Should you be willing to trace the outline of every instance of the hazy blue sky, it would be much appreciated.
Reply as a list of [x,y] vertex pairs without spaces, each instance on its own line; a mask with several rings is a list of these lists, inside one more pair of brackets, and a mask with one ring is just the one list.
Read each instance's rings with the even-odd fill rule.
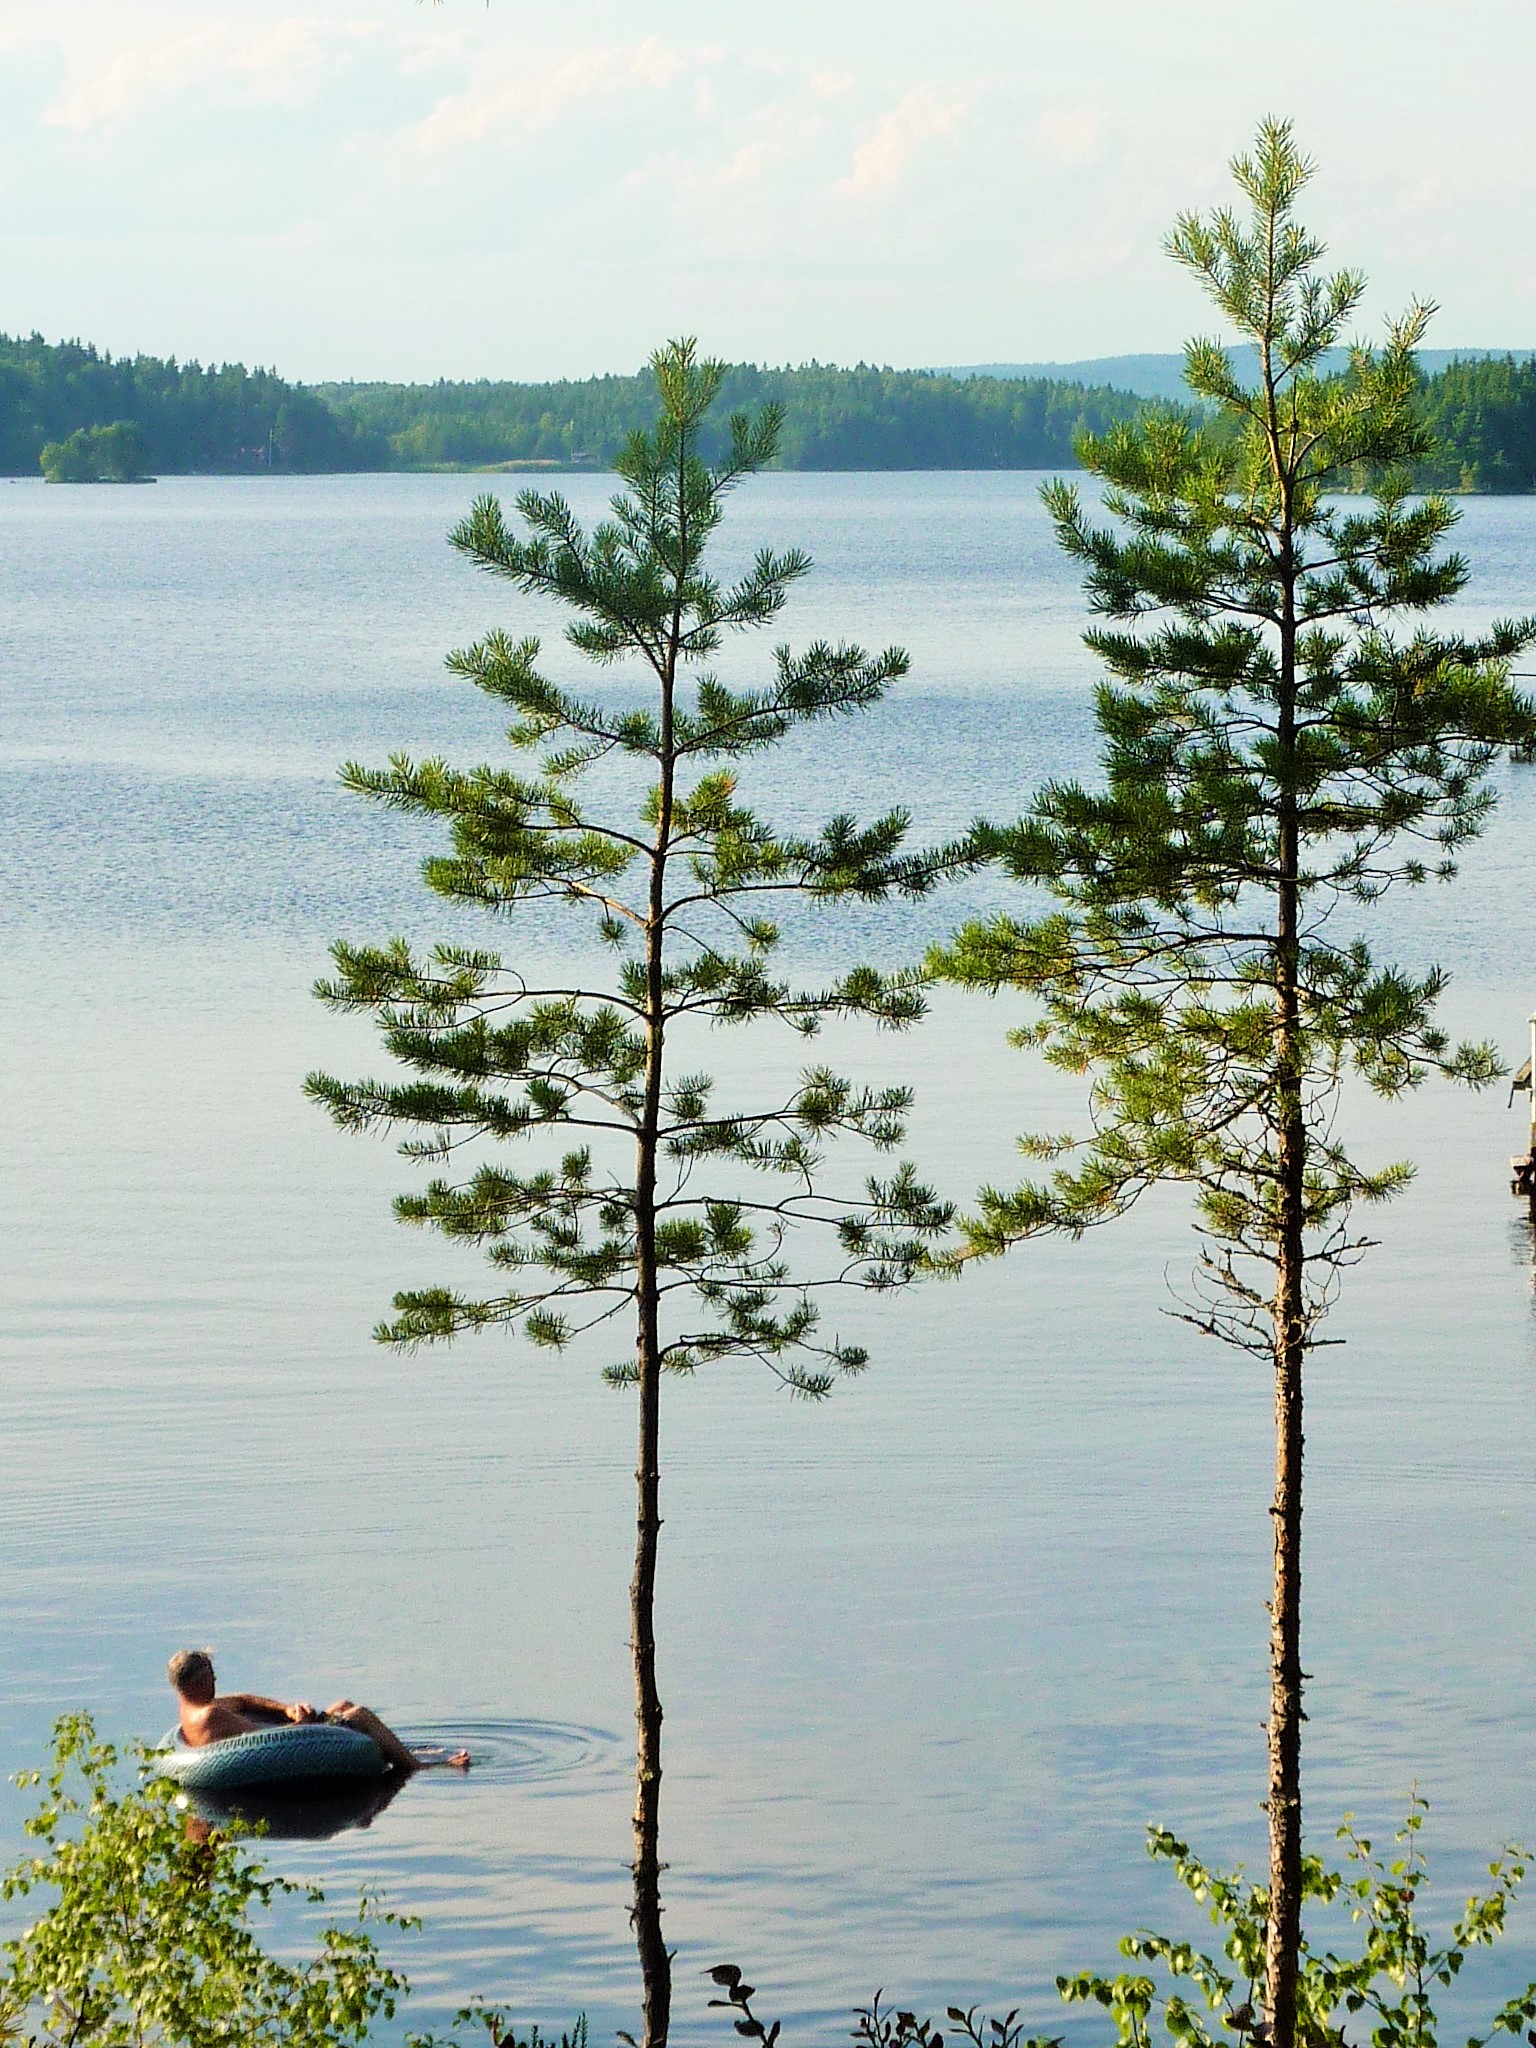
[[1309,209],[1338,256],[1370,270],[1378,311],[1418,290],[1442,303],[1436,342],[1536,345],[1535,12],[1526,0],[1048,0],[489,0],[338,0],[0,0],[0,328],[86,336],[110,347],[268,362],[295,376],[537,376],[633,367],[660,337],[688,329],[732,357],[933,363],[1074,356],[1174,346],[1205,321],[1190,287],[1158,251],[1172,214],[1221,193],[1226,160],[1266,110],[1291,114],[1321,166]]

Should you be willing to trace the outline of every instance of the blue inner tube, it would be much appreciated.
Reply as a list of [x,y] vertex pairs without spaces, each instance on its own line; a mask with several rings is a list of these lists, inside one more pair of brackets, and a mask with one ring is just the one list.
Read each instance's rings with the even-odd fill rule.
[[251,1786],[318,1778],[378,1778],[389,1769],[383,1754],[372,1738],[357,1729],[327,1722],[268,1727],[201,1747],[188,1747],[177,1729],[168,1734],[154,1760],[156,1772],[191,1790],[214,1792]]

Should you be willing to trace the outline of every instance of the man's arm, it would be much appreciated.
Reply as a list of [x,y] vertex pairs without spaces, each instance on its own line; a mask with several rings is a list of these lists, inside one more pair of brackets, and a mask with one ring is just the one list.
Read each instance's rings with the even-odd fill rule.
[[263,1696],[246,1693],[219,1694],[216,1704],[227,1707],[238,1713],[273,1716],[286,1720],[300,1723],[318,1718],[312,1706],[303,1702],[291,1703]]

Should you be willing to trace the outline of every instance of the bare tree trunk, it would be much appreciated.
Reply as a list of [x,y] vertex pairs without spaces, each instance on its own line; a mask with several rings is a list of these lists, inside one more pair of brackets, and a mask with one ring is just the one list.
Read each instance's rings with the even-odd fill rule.
[[[670,1961],[661,1925],[659,1829],[663,1713],[657,1684],[654,1608],[659,1536],[659,1419],[661,1356],[655,1234],[656,1159],[663,1038],[658,1014],[653,1018],[644,1115],[639,1139],[636,1214],[638,1419],[636,1552],[630,1595],[632,1651],[637,1723],[632,1920],[641,1964],[643,2009],[642,2048],[665,2048],[669,2029],[671,1984]],[[659,996],[660,931],[652,941]]]
[[1306,1140],[1302,1083],[1303,1051],[1300,1016],[1299,833],[1296,770],[1296,657],[1295,570],[1287,479],[1275,445],[1282,503],[1280,686],[1278,729],[1279,803],[1276,953],[1277,1270],[1274,1303],[1275,1494],[1272,1509],[1274,1550],[1270,1640],[1271,1692],[1268,1737],[1269,1912],[1266,1937],[1265,2004],[1271,2048],[1297,2048],[1296,1999],[1301,1933],[1302,1811],[1300,1773],[1303,1679],[1300,1656],[1303,1447],[1303,1366],[1306,1349],[1304,1243]]
[[659,805],[651,866],[646,934],[647,1054],[643,1105],[637,1146],[636,1255],[638,1423],[636,1552],[631,1589],[631,1635],[637,1726],[632,1917],[642,1974],[643,2026],[641,2048],[666,2048],[670,2025],[671,1960],[662,1931],[659,1840],[663,1713],[657,1684],[654,1612],[659,1533],[659,1404],[663,1359],[659,1317],[659,1275],[656,1246],[656,1187],[665,1044],[665,886],[674,794],[673,699],[681,616],[680,599],[674,613],[667,659],[661,672]]
[[632,1919],[639,1953],[643,1991],[643,2048],[665,2048],[669,2029],[671,1985],[670,1959],[663,1936],[661,1921],[659,1840],[662,1710],[657,1684],[654,1603],[659,1531],[659,1413],[660,1363],[652,1260],[648,1302],[643,1278],[638,1350],[639,1404],[636,1553],[631,1590],[631,1620],[637,1730]]
[[1282,1233],[1275,1311],[1275,1494],[1272,1508],[1274,1556],[1270,1641],[1271,1695],[1268,1734],[1269,1911],[1266,1951],[1266,2009],[1272,2048],[1296,2048],[1296,1992],[1301,1931],[1302,1812],[1300,1774],[1303,1677],[1300,1658],[1304,1330],[1303,1326],[1301,1201],[1305,1143],[1299,1113],[1282,1126],[1280,1145]]

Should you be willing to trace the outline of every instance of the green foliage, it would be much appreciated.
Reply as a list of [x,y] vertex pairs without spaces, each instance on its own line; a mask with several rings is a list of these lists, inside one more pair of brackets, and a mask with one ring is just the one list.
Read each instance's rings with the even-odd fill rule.
[[[1435,1996],[1458,1978],[1474,1948],[1491,1946],[1505,1929],[1509,1907],[1526,1873],[1526,1852],[1510,1846],[1489,1865],[1489,1890],[1468,1900],[1444,1939],[1436,1943],[1419,1923],[1419,1905],[1429,1880],[1420,1837],[1427,1809],[1416,1797],[1390,1854],[1382,1855],[1347,1822],[1337,1833],[1347,1852],[1344,1870],[1333,1870],[1311,1855],[1303,1861],[1303,1894],[1313,1908],[1337,1907],[1361,1932],[1356,1953],[1320,1948],[1304,1933],[1297,1985],[1298,2040],[1307,2048],[1342,2048],[1348,2024],[1362,2014],[1374,2048],[1435,2048],[1438,2038]],[[1109,1976],[1086,1972],[1057,1979],[1058,1990],[1069,2003],[1095,2003],[1110,2014],[1120,2048],[1148,2048],[1160,2037],[1179,2048],[1213,2048],[1234,2036],[1262,2048],[1266,2029],[1254,2015],[1263,1974],[1269,1894],[1241,1871],[1213,1872],[1169,1831],[1154,1827],[1148,1834],[1148,1854],[1167,1865],[1223,1935],[1216,1957],[1183,1940],[1145,1931],[1122,1940],[1120,1953],[1139,1968]],[[1496,2033],[1520,2036],[1536,2021],[1536,1982],[1499,2005],[1483,2034],[1470,2037],[1466,2048],[1486,2048]]]
[[[911,2009],[886,2006],[883,1990],[877,1990],[868,2005],[856,2009],[850,2038],[862,2048],[944,2048],[945,2035],[933,2022]],[[974,2005],[968,2009],[950,2006],[947,2015],[956,2037],[974,2048],[1062,2048],[1058,2038],[1028,2036],[1016,2008],[1003,2017],[984,2017]],[[769,2048],[775,2048],[782,2032],[779,2020],[767,2025],[753,2010],[751,2001],[758,1995],[755,1987],[746,1983],[738,1965],[721,1963],[705,1973],[725,1995],[708,2000],[709,2007],[732,2013],[735,2033]]]
[[1419,467],[1419,480],[1440,488],[1497,492],[1529,492],[1536,489],[1536,362],[1505,357],[1454,362],[1423,386],[1421,414],[1439,446]]
[[[1481,1087],[1500,1071],[1492,1046],[1451,1044],[1436,1016],[1444,975],[1376,962],[1360,927],[1386,892],[1448,879],[1494,803],[1488,772],[1500,753],[1536,740],[1536,706],[1512,682],[1512,661],[1536,636],[1536,620],[1502,621],[1478,636],[1433,631],[1426,617],[1465,586],[1466,561],[1440,547],[1457,517],[1445,497],[1410,495],[1411,469],[1432,454],[1413,357],[1430,309],[1413,306],[1377,350],[1353,346],[1344,376],[1327,367],[1365,291],[1360,273],[1323,269],[1324,248],[1294,213],[1311,170],[1284,123],[1268,122],[1232,171],[1248,207],[1180,218],[1168,246],[1259,359],[1258,384],[1240,377],[1222,340],[1192,342],[1185,377],[1205,409],[1198,419],[1152,414],[1081,442],[1083,464],[1103,481],[1103,521],[1059,478],[1043,492],[1063,549],[1081,564],[1096,625],[1084,638],[1108,671],[1095,696],[1103,782],[1048,784],[1015,826],[979,825],[972,846],[1057,906],[1047,914],[976,922],[931,957],[932,971],[973,987],[1028,991],[1039,1007],[1014,1038],[1090,1084],[1086,1132],[1022,1143],[1026,1155],[1062,1163],[1015,1188],[983,1188],[952,1266],[1047,1231],[1075,1235],[1124,1211],[1157,1182],[1191,1188],[1202,1246],[1194,1289],[1178,1310],[1194,1327],[1263,1359],[1275,1373],[1276,1468],[1268,1735],[1271,1921],[1264,2000],[1275,2048],[1295,2048],[1302,1877],[1301,1555],[1304,1365],[1346,1270],[1367,1248],[1352,1212],[1395,1195],[1411,1167],[1357,1162],[1338,1133],[1340,1094],[1347,1079],[1394,1098],[1436,1074]],[[1364,503],[1342,495],[1360,475],[1375,480]]]
[[[831,1016],[902,1028],[924,1010],[916,980],[861,968],[807,989],[777,969],[778,911],[795,900],[820,906],[928,887],[933,871],[901,854],[907,818],[896,811],[865,825],[842,813],[813,835],[780,831],[744,801],[737,771],[793,731],[869,709],[908,668],[904,652],[828,643],[774,649],[765,681],[737,687],[714,666],[729,639],[772,623],[810,562],[801,552],[764,549],[735,581],[721,582],[706,559],[732,489],[775,457],[782,418],[776,406],[731,415],[718,456],[705,455],[705,425],[727,373],[678,341],[652,359],[660,417],[628,438],[615,462],[625,488],[589,534],[559,494],[521,493],[515,530],[494,498],[480,499],[452,539],[473,563],[566,610],[568,647],[617,679],[583,696],[541,669],[539,642],[494,631],[448,664],[512,713],[509,742],[532,766],[456,768],[437,758],[342,771],[354,792],[448,828],[449,844],[422,869],[435,894],[503,918],[547,902],[573,914],[588,939],[542,976],[478,948],[338,945],[320,996],[336,1009],[373,1015],[404,1079],[352,1082],[312,1074],[306,1088],[343,1129],[397,1128],[406,1157],[459,1169],[398,1200],[399,1217],[485,1250],[497,1290],[486,1297],[439,1286],[400,1292],[380,1338],[411,1345],[498,1323],[557,1349],[617,1323],[630,1340],[606,1376],[638,1390],[636,1561],[630,1596],[637,1728],[633,1925],[642,1964],[645,2048],[665,2048],[672,1962],[662,1933],[659,1840],[662,1714],[655,1670],[654,1587],[659,1542],[661,1379],[721,1360],[758,1359],[792,1392],[815,1399],[867,1362],[864,1347],[821,1329],[820,1293],[833,1288],[892,1289],[916,1277],[952,1214],[905,1162],[853,1189],[828,1186],[827,1151],[847,1138],[889,1154],[902,1140],[907,1090],[860,1086],[821,1063],[739,1105],[721,1102],[713,1076],[683,1062],[699,1027],[772,1022],[809,1041]],[[537,1154],[521,1171],[498,1149],[512,1143]],[[822,1242],[819,1268],[800,1260],[806,1240]]]
[[763,2043],[765,2048],[775,2048],[781,2032],[781,2022],[765,2023],[753,2011],[751,2002],[757,1995],[756,1987],[747,1983],[739,1966],[727,1963],[711,1967],[706,1974],[725,1995],[708,1999],[709,2008],[729,2011],[733,2016],[733,2025],[737,2035]]
[[[1043,379],[969,378],[865,366],[847,370],[818,364],[777,369],[741,363],[725,370],[719,402],[726,411],[773,405],[783,410],[777,458],[785,468],[820,470],[1073,467],[1076,436],[1141,412],[1143,403],[1128,393]],[[653,380],[643,373],[541,384],[336,385],[320,387],[327,400],[371,437],[387,438],[394,462],[403,467],[486,466],[507,462],[605,468],[612,465],[627,438],[650,418]],[[722,458],[728,433],[705,426],[702,447],[711,460]]]
[[[1438,2048],[1437,1995],[1457,1981],[1475,1949],[1491,1947],[1502,1934],[1529,1862],[1525,1851],[1510,1845],[1488,1865],[1489,1888],[1467,1900],[1442,1940],[1432,1937],[1418,1917],[1430,1877],[1421,1837],[1428,1805],[1416,1795],[1388,1854],[1357,1832],[1348,1816],[1336,1835],[1345,1846],[1345,1868],[1330,1869],[1315,1855],[1303,1858],[1303,1893],[1314,1921],[1321,1912],[1360,1931],[1351,1953],[1318,1945],[1315,1935],[1302,1934],[1297,2038],[1304,2048],[1344,2048],[1347,2028],[1363,2014],[1372,2048]],[[1112,1974],[1081,1972],[1057,1977],[1057,1991],[1068,2004],[1097,2005],[1111,2017],[1117,2048],[1230,2048],[1233,2041],[1266,2048],[1266,2024],[1256,2016],[1265,1958],[1270,1893],[1238,1870],[1213,1871],[1168,1829],[1149,1828],[1146,1850],[1155,1861],[1167,1865],[1220,1932],[1219,1954],[1208,1953],[1189,1940],[1144,1930],[1120,1941],[1120,1953],[1134,1968]],[[856,2012],[851,2038],[866,2048],[944,2048],[945,2033],[913,2009],[886,2007],[881,1992]],[[1061,2048],[1060,2036],[1030,2036],[1016,2009],[996,2018],[953,2004],[947,2010],[951,2043],[968,2042],[975,2048]],[[757,1992],[734,1963],[707,1972],[724,1993],[708,2003],[733,2015],[737,2033],[774,2047],[781,2024],[766,2025],[751,2008]],[[1486,2048],[1499,2033],[1519,2037],[1536,2024],[1535,1981],[1504,2000],[1466,2048]]]
[[[763,1359],[795,1392],[816,1397],[866,1361],[862,1347],[821,1337],[814,1290],[850,1282],[882,1290],[913,1278],[950,1213],[904,1164],[839,1198],[820,1179],[828,1142],[853,1137],[887,1153],[901,1141],[907,1091],[861,1087],[822,1065],[807,1066],[788,1095],[736,1108],[718,1104],[713,1078],[663,1061],[674,1026],[776,1021],[808,1040],[831,1015],[902,1028],[923,1013],[912,982],[860,968],[822,987],[801,988],[774,971],[776,901],[878,897],[929,879],[900,857],[906,817],[894,812],[863,826],[841,814],[812,837],[780,832],[742,801],[736,767],[794,730],[868,709],[907,668],[906,654],[818,642],[800,653],[778,646],[765,684],[734,688],[712,666],[726,639],[772,622],[809,559],[766,549],[735,583],[720,584],[704,561],[732,487],[773,459],[780,415],[732,415],[725,453],[712,465],[700,452],[702,425],[726,374],[679,343],[654,360],[662,418],[629,439],[616,462],[627,489],[589,536],[560,495],[523,492],[517,534],[493,497],[480,500],[452,538],[470,561],[569,609],[568,644],[602,669],[627,660],[648,680],[641,694],[576,695],[540,670],[538,642],[494,632],[449,665],[513,713],[512,748],[540,756],[533,772],[397,758],[385,769],[348,766],[345,785],[368,798],[447,825],[452,845],[423,868],[433,892],[501,916],[552,899],[584,921],[612,962],[584,985],[539,984],[485,950],[337,945],[325,1002],[377,1018],[386,1047],[415,1079],[352,1083],[312,1075],[307,1088],[344,1129],[403,1128],[406,1156],[437,1163],[483,1144],[550,1141],[544,1161],[522,1172],[482,1156],[460,1180],[437,1178],[396,1205],[401,1218],[484,1248],[505,1289],[480,1300],[441,1287],[402,1293],[381,1337],[410,1344],[493,1323],[516,1324],[532,1343],[561,1347],[637,1302],[638,1274],[654,1269],[670,1372],[741,1354]],[[831,1238],[831,1269],[812,1279],[792,1270],[789,1241],[807,1231]],[[584,802],[584,777],[602,763],[603,800]],[[636,1367],[624,1356],[608,1375],[627,1383]]]
[[131,422],[143,439],[137,469],[160,473],[354,470],[380,467],[387,450],[313,393],[285,382],[269,371],[236,365],[208,366],[147,357],[115,358],[78,343],[48,344],[35,334],[28,338],[0,336],[0,474],[36,475],[45,447],[69,447],[79,433]]
[[52,1891],[58,1897],[21,1936],[5,1944],[0,1990],[0,2040],[37,2048],[223,2048],[340,2048],[365,2042],[375,2017],[392,2017],[407,1982],[381,1960],[368,1924],[404,1924],[362,1901],[354,1924],[324,1928],[318,1952],[302,1965],[279,1962],[262,1948],[250,1921],[285,1895],[323,1904],[322,1892],[271,1876],[229,1835],[189,1827],[166,1780],[123,1790],[116,1785],[117,1752],[97,1738],[87,1715],[59,1720],[50,1772],[24,1774],[17,1783],[44,1786],[42,1805],[25,1826],[39,1849],[6,1872],[0,1890],[7,1899]]
[[460,2029],[467,2027],[485,2038],[485,2048],[588,2048],[588,2030],[585,2014],[579,2015],[571,2028],[555,2038],[545,2036],[537,2023],[519,2034],[507,2008],[489,2006],[479,1999],[456,2012],[452,2033],[445,2036],[430,2034],[408,2036],[407,2048],[471,2048],[461,2037]]
[[[1389,1097],[1438,1072],[1479,1086],[1499,1070],[1491,1047],[1450,1045],[1434,1016],[1444,977],[1377,964],[1353,926],[1386,891],[1453,876],[1457,850],[1480,831],[1494,799],[1486,775],[1500,749],[1530,741],[1536,709],[1510,682],[1510,664],[1536,628],[1520,619],[1475,636],[1434,633],[1421,620],[1465,585],[1466,561],[1439,548],[1457,515],[1443,497],[1411,498],[1405,469],[1429,453],[1411,354],[1428,314],[1415,307],[1377,351],[1355,348],[1346,377],[1313,374],[1352,318],[1364,286],[1358,272],[1323,273],[1321,245],[1294,221],[1293,203],[1309,171],[1278,126],[1239,172],[1257,218],[1182,219],[1170,245],[1239,332],[1259,341],[1270,384],[1246,389],[1215,340],[1190,345],[1187,376],[1215,421],[1151,416],[1082,442],[1083,461],[1105,484],[1103,524],[1065,481],[1044,490],[1061,545],[1082,567],[1097,626],[1084,637],[1109,672],[1096,694],[1103,786],[1048,785],[1018,825],[980,828],[977,849],[1059,898],[1054,914],[974,923],[934,958],[936,971],[979,988],[1022,987],[1041,999],[1038,1022],[1018,1035],[1067,1072],[1092,1075],[1092,1132],[1077,1146],[1032,1141],[1027,1149],[1069,1157],[1048,1181],[983,1191],[968,1250],[988,1254],[1042,1230],[1082,1231],[1165,1179],[1192,1185],[1208,1244],[1196,1324],[1268,1354],[1270,1292],[1245,1269],[1275,1265],[1284,1228],[1279,1123],[1299,1090],[1309,1139],[1303,1221],[1315,1262],[1308,1328],[1326,1306],[1337,1270],[1361,1248],[1346,1226],[1351,1204],[1390,1197],[1409,1170],[1358,1166],[1333,1131],[1335,1090],[1349,1071]],[[1361,463],[1380,478],[1365,506],[1337,494]],[[1278,986],[1296,982],[1297,1026],[1283,1045]],[[1280,912],[1287,891],[1299,906],[1294,934]]]
[[40,463],[46,479],[53,483],[135,482],[145,476],[146,452],[143,436],[135,424],[121,421],[105,427],[79,428],[63,442],[49,442],[41,450]]

